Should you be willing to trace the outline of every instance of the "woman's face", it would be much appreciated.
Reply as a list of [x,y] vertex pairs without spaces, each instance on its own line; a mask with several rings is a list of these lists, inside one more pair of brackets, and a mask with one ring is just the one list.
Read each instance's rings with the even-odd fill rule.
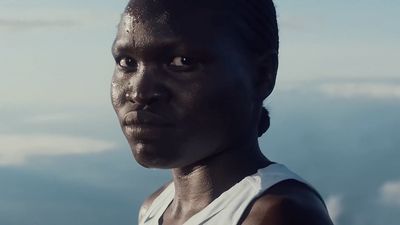
[[174,168],[187,166],[218,153],[232,148],[252,137],[257,121],[253,80],[254,67],[251,61],[243,53],[240,40],[228,25],[229,16],[217,11],[200,8],[190,8],[188,1],[152,1],[140,0],[132,2],[122,17],[112,50],[116,63],[111,90],[112,102],[124,133],[132,149],[135,159],[145,167],[166,168]]

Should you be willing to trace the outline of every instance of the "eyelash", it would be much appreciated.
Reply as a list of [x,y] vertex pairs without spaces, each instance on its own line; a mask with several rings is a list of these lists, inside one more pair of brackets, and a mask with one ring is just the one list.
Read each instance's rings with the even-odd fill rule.
[[[116,57],[116,63],[119,68],[125,71],[129,72],[136,71],[138,66],[138,64],[136,60],[131,57],[126,56]],[[126,65],[123,65],[121,64],[124,59],[128,59],[130,61],[128,62],[129,63],[125,62]],[[127,68],[130,66],[135,67],[133,68]],[[128,65],[128,64],[132,64],[130,63],[134,63],[134,65]]]
[[[192,70],[195,69],[198,64],[199,64],[196,59],[190,57],[182,56],[173,56],[169,61],[168,66],[172,69],[178,71],[183,71],[187,72]],[[176,64],[180,64],[181,65],[176,65]]]
[[[170,58],[168,59],[170,60],[166,60],[165,66],[170,70],[172,70],[178,72],[189,72],[196,69],[201,64],[195,59],[190,57],[182,56],[174,56]],[[116,63],[118,67],[122,70],[126,72],[132,72],[136,71],[138,67],[138,63],[137,62],[134,58],[127,56],[119,56],[121,57],[116,57]],[[127,62],[123,63],[125,59]],[[176,64],[180,64],[181,65],[176,65]],[[185,65],[185,64],[189,64],[190,65]]]

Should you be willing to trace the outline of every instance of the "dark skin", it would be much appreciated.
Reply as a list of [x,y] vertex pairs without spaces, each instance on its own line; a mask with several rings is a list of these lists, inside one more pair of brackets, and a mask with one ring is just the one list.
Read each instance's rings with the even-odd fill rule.
[[[263,100],[271,93],[275,82],[276,62],[267,56],[255,58],[247,51],[242,40],[235,36],[233,25],[223,22],[231,20],[235,16],[222,11],[210,1],[184,1],[180,0],[160,1],[137,0],[131,1],[121,20],[113,47],[113,54],[116,60],[112,89],[112,102],[136,161],[145,167],[171,169],[175,188],[175,197],[161,218],[160,224],[182,224],[195,214],[203,209],[220,195],[245,177],[256,173],[258,169],[268,166],[271,162],[262,154],[258,145],[258,125]],[[241,224],[263,224],[267,225],[294,224],[331,224],[323,204],[315,194],[306,186],[297,182],[287,181],[275,186],[251,204],[242,219]],[[161,192],[164,187],[145,200],[140,212],[140,217]]]

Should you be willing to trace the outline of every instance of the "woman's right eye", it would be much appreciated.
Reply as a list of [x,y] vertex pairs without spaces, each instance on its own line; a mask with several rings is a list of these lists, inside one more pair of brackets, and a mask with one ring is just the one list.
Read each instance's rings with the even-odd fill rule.
[[118,66],[127,71],[133,71],[137,69],[137,63],[133,58],[129,57],[122,57],[118,59],[117,58],[117,62]]

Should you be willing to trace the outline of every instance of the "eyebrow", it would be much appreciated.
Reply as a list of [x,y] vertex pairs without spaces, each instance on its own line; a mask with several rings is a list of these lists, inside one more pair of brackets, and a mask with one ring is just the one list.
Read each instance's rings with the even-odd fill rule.
[[164,39],[150,42],[149,44],[135,46],[135,44],[124,41],[118,40],[114,41],[112,48],[112,52],[114,56],[126,53],[126,54],[147,55],[151,52],[151,55],[156,55],[163,56],[166,52],[171,53],[186,53],[184,52],[195,54],[206,54],[206,49],[202,46],[197,45],[194,43],[188,43],[188,42],[178,38],[173,38],[169,39]]
[[118,40],[114,41],[113,46],[112,44],[112,49],[118,51],[128,51],[130,50],[141,51],[149,49],[158,49],[175,48],[179,47],[181,45],[185,45],[182,41],[178,39],[174,39],[166,40],[165,39],[161,41],[152,41],[151,43],[145,44],[140,44],[130,43],[126,41],[120,41]]

